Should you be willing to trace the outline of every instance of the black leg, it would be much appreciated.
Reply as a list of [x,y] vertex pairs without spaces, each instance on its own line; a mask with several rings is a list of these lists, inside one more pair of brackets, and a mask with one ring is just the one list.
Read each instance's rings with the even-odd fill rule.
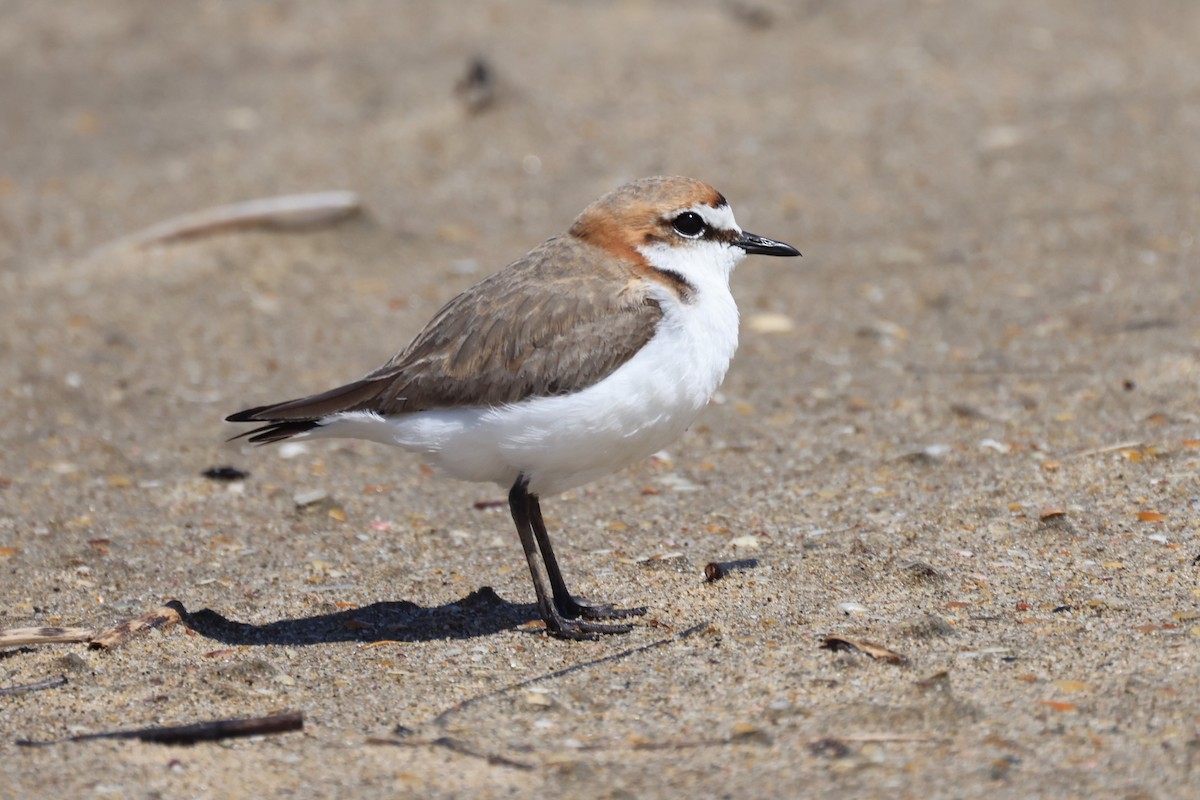
[[[632,629],[630,625],[604,625],[566,617],[557,609],[553,592],[547,592],[547,582],[542,573],[543,566],[538,547],[539,535],[535,534],[531,520],[531,515],[537,507],[536,498],[528,493],[524,478],[519,478],[509,493],[509,505],[531,572],[540,613],[549,630],[556,635],[571,639],[590,638],[597,634],[625,633]],[[540,509],[536,514],[540,522]],[[557,579],[561,583],[561,574]]]
[[646,607],[626,608],[617,608],[608,603],[596,603],[572,596],[567,588],[552,548],[549,536],[541,514],[539,498],[534,495],[528,495],[530,520],[541,554],[552,589],[554,604],[559,613],[568,618],[609,619],[645,615]]

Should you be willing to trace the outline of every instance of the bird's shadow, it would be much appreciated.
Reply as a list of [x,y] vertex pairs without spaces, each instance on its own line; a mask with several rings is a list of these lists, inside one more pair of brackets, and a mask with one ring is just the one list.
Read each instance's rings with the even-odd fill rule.
[[283,620],[257,625],[231,620],[208,608],[182,615],[186,624],[197,633],[229,645],[306,645],[337,642],[420,641],[474,638],[513,628],[539,618],[536,604],[517,604],[504,600],[486,585],[455,602],[433,607],[423,607],[408,601],[384,602],[318,615]]

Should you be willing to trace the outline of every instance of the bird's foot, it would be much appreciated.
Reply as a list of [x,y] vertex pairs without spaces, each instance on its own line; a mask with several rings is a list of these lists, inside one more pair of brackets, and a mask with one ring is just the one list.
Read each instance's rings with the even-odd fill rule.
[[568,596],[565,601],[556,598],[555,603],[556,608],[561,615],[570,619],[621,619],[645,615],[647,607],[619,608],[610,603],[594,602],[585,599]]
[[545,620],[549,633],[561,638],[573,640],[582,640],[595,639],[602,635],[622,634],[630,632],[634,626],[627,624],[603,624],[577,619],[561,617],[557,613]]

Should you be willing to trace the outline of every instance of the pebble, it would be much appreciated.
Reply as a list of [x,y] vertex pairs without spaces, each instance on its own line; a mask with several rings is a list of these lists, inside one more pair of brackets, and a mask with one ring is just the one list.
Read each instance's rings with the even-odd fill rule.
[[677,492],[690,492],[697,491],[697,486],[688,479],[677,473],[669,473],[659,477],[658,481],[667,488],[669,488]]
[[317,503],[325,499],[329,496],[327,491],[323,489],[314,489],[297,492],[293,498],[296,505],[302,507]]
[[278,447],[277,453],[280,458],[287,459],[291,459],[307,453],[309,449],[307,444],[300,442],[285,442]]
[[88,661],[77,653],[67,653],[61,657],[58,661],[60,668],[67,671],[79,673],[87,671],[90,667]]
[[751,331],[761,333],[783,333],[792,331],[794,327],[793,321],[785,315],[776,313],[759,313],[751,316],[747,321],[747,328]]

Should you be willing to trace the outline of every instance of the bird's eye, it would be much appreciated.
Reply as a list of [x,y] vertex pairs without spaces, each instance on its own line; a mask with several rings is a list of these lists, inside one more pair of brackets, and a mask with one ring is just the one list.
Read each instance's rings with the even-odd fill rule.
[[695,238],[701,235],[705,229],[705,223],[698,213],[689,211],[680,214],[672,220],[672,225],[675,231],[681,235],[688,238]]

